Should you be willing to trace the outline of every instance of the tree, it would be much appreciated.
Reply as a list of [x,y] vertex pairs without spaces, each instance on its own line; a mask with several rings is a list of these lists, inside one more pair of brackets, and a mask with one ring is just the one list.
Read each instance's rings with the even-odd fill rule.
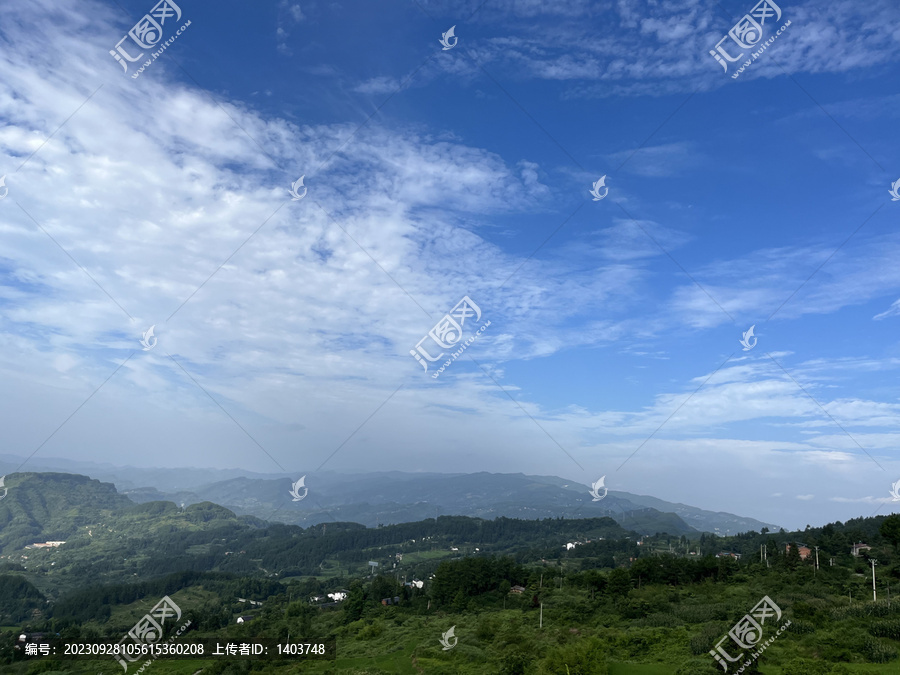
[[344,623],[348,624],[361,618],[365,604],[366,596],[361,584],[358,580],[354,580],[350,586],[348,598],[343,602],[344,616]]
[[609,573],[607,580],[607,588],[611,596],[621,597],[627,595],[632,588],[631,576],[627,569],[621,568],[616,568]]
[[788,549],[785,560],[785,564],[789,569],[793,570],[797,568],[801,562],[801,559],[798,547],[795,542],[791,542]]
[[900,515],[890,515],[883,520],[879,529],[880,534],[892,544],[896,547],[900,545]]

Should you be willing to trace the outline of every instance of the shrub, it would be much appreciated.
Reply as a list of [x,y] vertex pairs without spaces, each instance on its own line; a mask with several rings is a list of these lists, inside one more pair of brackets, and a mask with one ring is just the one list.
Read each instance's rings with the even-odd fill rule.
[[498,630],[498,622],[488,614],[484,614],[480,616],[476,626],[475,633],[476,638],[482,641],[491,641],[494,637]]
[[874,636],[879,637],[891,638],[896,640],[900,639],[900,620],[894,619],[889,620],[884,620],[873,623],[869,628],[869,632]]
[[683,621],[671,614],[657,612],[649,615],[644,618],[633,621],[632,625],[636,626],[673,628],[683,624]]
[[707,654],[714,645],[730,628],[726,623],[712,623],[704,626],[699,634],[692,636],[690,640],[690,649],[692,654],[697,655]]
[[885,663],[897,658],[897,650],[890,646],[886,645],[874,638],[868,637],[865,641],[862,652],[867,660],[874,663]]
[[368,640],[376,638],[382,634],[384,629],[382,623],[379,621],[375,621],[361,629],[357,635],[359,640]]
[[787,629],[789,632],[797,634],[806,634],[815,632],[815,626],[809,622],[794,619]]
[[553,648],[539,664],[538,675],[608,675],[609,670],[601,642],[595,638],[591,638],[576,641],[564,646]]
[[697,658],[686,661],[675,671],[674,675],[721,675],[722,672],[720,668],[715,666],[716,661],[710,656],[704,659]]
[[688,623],[705,623],[711,621],[720,621],[728,619],[728,612],[727,605],[718,603],[716,604],[694,605],[687,605],[675,606],[674,611],[675,615]]
[[782,665],[782,672],[794,675],[828,675],[831,671],[830,666],[822,661],[796,658]]

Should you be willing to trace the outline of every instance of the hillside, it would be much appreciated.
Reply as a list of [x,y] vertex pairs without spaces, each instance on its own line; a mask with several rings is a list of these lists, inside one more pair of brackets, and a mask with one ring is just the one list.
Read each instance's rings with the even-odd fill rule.
[[725,535],[778,526],[727,513],[715,512],[620,491],[610,491],[604,500],[593,502],[588,487],[556,477],[485,473],[463,474],[408,474],[400,472],[357,474],[324,473],[307,478],[308,496],[302,503],[291,502],[291,480],[242,477],[210,483],[187,491],[165,492],[149,486],[123,492],[135,501],[165,499],[186,504],[209,501],[224,505],[238,513],[307,526],[327,522],[332,519],[357,522],[367,525],[407,522],[443,515],[461,515],[483,518],[501,517],[532,519],[610,516],[629,529],[645,534],[661,531],[680,534],[703,531]]
[[[629,528],[648,534],[663,530],[689,534],[694,530],[726,535],[742,532],[780,529],[778,525],[724,512],[719,512],[612,489],[601,502],[592,502],[588,486],[555,476],[486,473],[459,474],[415,473],[396,471],[351,474],[324,472],[306,477],[310,495],[301,503],[292,503],[289,494],[292,478],[233,469],[150,469],[49,458],[30,463],[45,470],[84,474],[111,484],[135,502],[166,500],[185,505],[208,501],[223,505],[239,514],[307,526],[335,520],[352,521],[371,526],[379,524],[409,522],[442,515],[462,515],[485,518],[568,518],[610,516]],[[0,471],[13,471],[21,462],[21,458],[0,454]],[[654,512],[675,514],[681,522],[660,518]]]
[[[338,640],[336,662],[265,660],[254,663],[254,673],[444,674],[565,675],[710,675],[719,671],[708,650],[765,595],[778,605],[789,627],[748,672],[781,675],[873,675],[895,672],[900,639],[900,606],[881,599],[900,590],[896,551],[900,543],[900,517],[864,518],[793,533],[749,532],[736,536],[658,534],[644,537],[607,517],[533,520],[449,516],[371,528],[355,523],[333,521],[308,528],[260,521],[206,501],[185,507],[158,501],[135,504],[97,480],[54,474],[13,474],[7,482],[15,488],[0,503],[0,515],[12,529],[23,519],[41,532],[59,533],[66,543],[45,549],[19,549],[15,536],[6,542],[0,558],[0,627],[0,671],[17,675],[39,672],[96,673],[112,667],[112,660],[29,663],[9,647],[20,633],[47,632],[75,639],[119,640],[162,596],[170,596],[191,626],[181,640],[209,637],[238,641],[262,637]],[[248,662],[221,660],[155,661],[154,673],[179,675],[247,672]],[[868,555],[878,558],[878,603],[872,603]],[[824,565],[819,570],[795,543],[819,547]],[[850,555],[850,544],[861,540],[872,546],[859,557]],[[457,641],[449,651],[438,641],[452,626]],[[328,603],[321,598],[337,591],[349,593],[344,599]]]

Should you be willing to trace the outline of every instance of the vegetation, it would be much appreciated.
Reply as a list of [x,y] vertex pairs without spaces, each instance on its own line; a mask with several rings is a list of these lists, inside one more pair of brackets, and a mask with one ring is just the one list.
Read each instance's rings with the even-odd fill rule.
[[[68,510],[38,509],[26,481],[0,503],[0,517],[17,535],[3,537],[0,585],[0,671],[12,674],[117,672],[120,666],[111,659],[67,661],[50,657],[26,658],[13,645],[21,633],[116,642],[165,594],[183,610],[180,620],[166,627],[168,637],[188,620],[191,624],[179,640],[215,637],[239,642],[256,638],[336,640],[338,655],[335,661],[259,659],[156,660],[147,667],[154,673],[448,673],[661,675],[723,673],[709,652],[765,595],[777,604],[783,615],[765,620],[763,640],[774,638],[779,628],[790,623],[744,672],[774,675],[889,673],[897,671],[900,640],[899,566],[900,516],[868,518],[790,533],[752,532],[726,538],[709,534],[640,536],[606,518],[534,521],[448,517],[368,529],[352,523],[333,523],[306,529],[239,516],[208,502],[181,509],[168,502],[116,504],[99,484],[87,482],[74,497],[62,473],[45,479],[36,473],[32,481]],[[59,547],[21,548],[52,537],[67,542]],[[870,557],[877,558],[877,602],[873,601]],[[851,556],[851,545],[861,541],[873,547]],[[324,597],[338,590],[348,594],[341,602]],[[25,518],[35,533],[22,542]],[[91,486],[103,493],[94,501]],[[738,653],[729,638],[725,649]],[[254,617],[238,625],[237,616]]]

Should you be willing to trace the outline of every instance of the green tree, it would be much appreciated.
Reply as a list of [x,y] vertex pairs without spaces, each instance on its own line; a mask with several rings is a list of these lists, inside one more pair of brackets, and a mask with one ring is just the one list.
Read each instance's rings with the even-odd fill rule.
[[896,547],[900,545],[900,515],[890,515],[883,520],[879,529],[881,535]]
[[631,576],[628,570],[621,568],[616,568],[609,573],[607,580],[607,588],[610,594],[615,597],[624,597],[632,588]]
[[785,559],[785,563],[788,569],[794,570],[800,565],[801,559],[797,543],[791,542],[788,549]]
[[349,594],[343,603],[344,615],[343,624],[348,624],[358,620],[362,617],[363,612],[365,605],[366,595],[361,583],[357,579],[350,583]]

